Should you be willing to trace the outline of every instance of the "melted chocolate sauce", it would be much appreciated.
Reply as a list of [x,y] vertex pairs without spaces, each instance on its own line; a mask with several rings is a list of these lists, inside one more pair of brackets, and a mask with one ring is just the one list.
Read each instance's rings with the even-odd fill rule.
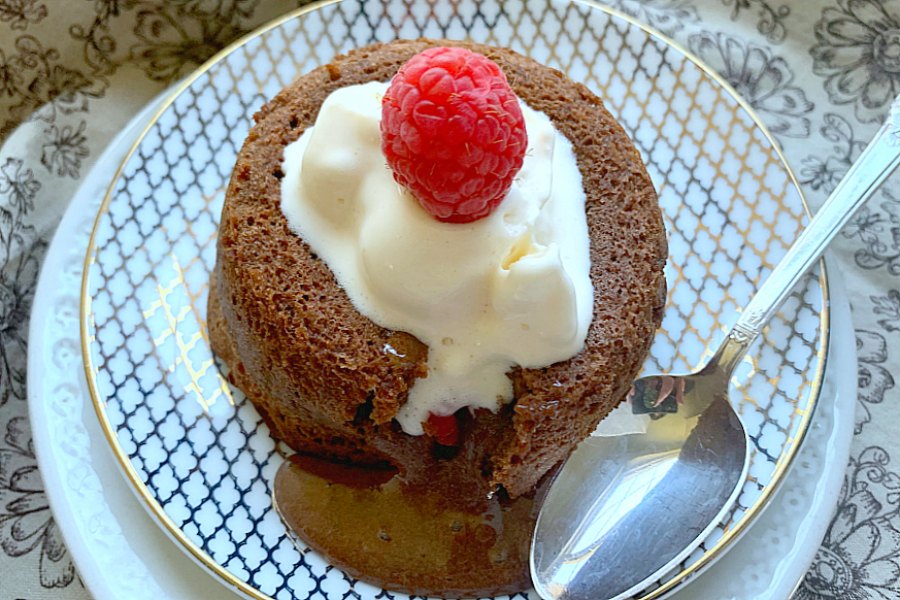
[[273,494],[275,507],[291,532],[333,564],[352,576],[387,589],[428,596],[487,596],[512,593],[530,588],[529,565],[529,548],[537,511],[534,500],[530,498],[501,501],[498,497],[486,498],[479,509],[470,512],[445,509],[446,499],[419,492],[412,493],[392,470],[377,470],[338,464],[310,457],[294,457],[282,465],[276,476]]

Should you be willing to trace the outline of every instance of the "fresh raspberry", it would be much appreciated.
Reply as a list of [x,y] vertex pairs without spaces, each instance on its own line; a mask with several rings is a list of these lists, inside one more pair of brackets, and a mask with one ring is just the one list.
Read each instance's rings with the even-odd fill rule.
[[456,417],[454,414],[443,416],[437,415],[430,412],[428,418],[424,425],[425,432],[434,438],[437,443],[444,446],[457,446],[459,443],[459,425]]
[[505,196],[522,164],[527,145],[527,139],[523,116],[517,99],[498,65],[486,57],[463,48],[435,47],[419,53],[404,64],[394,78],[383,100],[381,125],[382,149],[396,181],[408,189],[425,210],[440,221],[459,223],[470,222],[487,216]]

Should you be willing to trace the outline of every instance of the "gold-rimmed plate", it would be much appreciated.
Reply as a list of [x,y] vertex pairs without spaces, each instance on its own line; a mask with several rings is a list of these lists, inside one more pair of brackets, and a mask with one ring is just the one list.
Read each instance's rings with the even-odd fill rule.
[[[749,109],[723,83],[675,44],[606,8],[573,2],[447,3],[401,0],[385,2],[334,2],[308,7],[259,31],[213,59],[186,82],[158,114],[124,162],[101,209],[88,250],[82,304],[84,357],[91,394],[110,444],[142,499],[179,545],[231,586],[254,598],[375,597],[381,592],[344,576],[313,553],[296,549],[271,507],[270,485],[282,457],[252,406],[218,373],[205,333],[206,296],[223,193],[235,157],[256,109],[297,75],[325,63],[337,53],[372,42],[421,36],[463,38],[509,47],[562,70],[596,91],[636,141],[658,188],[670,235],[669,306],[647,369],[671,371],[688,370],[704,361],[707,345],[718,339],[805,222],[806,214],[797,185],[770,137]],[[827,343],[827,308],[824,280],[811,275],[788,302],[735,376],[732,397],[751,437],[751,467],[737,506],[691,558],[642,595],[658,597],[722,554],[766,503],[794,456],[818,396]]]

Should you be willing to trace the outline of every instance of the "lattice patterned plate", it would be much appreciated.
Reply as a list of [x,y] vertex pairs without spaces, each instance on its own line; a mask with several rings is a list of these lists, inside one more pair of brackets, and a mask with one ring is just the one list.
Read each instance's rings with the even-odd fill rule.
[[[707,345],[718,340],[757,285],[784,253],[807,218],[798,187],[772,141],[749,109],[719,80],[671,42],[601,7],[558,1],[432,3],[424,0],[346,1],[303,9],[228,49],[191,77],[165,106],[126,159],[100,211],[88,251],[82,301],[82,337],[89,385],[102,425],[121,464],[147,506],[180,546],[229,584],[251,598],[402,598],[350,579],[314,553],[295,548],[270,504],[270,483],[282,459],[254,408],[218,372],[205,335],[206,298],[224,187],[254,111],[298,74],[328,61],[335,54],[370,42],[422,36],[461,38],[510,47],[560,69],[594,89],[635,140],[657,185],[670,236],[669,306],[646,369],[682,372],[704,362]],[[796,453],[819,393],[827,344],[826,287],[822,278],[809,276],[746,358],[733,382],[732,395],[752,440],[752,464],[736,507],[691,558],[641,595],[657,598],[721,555],[762,509]]]

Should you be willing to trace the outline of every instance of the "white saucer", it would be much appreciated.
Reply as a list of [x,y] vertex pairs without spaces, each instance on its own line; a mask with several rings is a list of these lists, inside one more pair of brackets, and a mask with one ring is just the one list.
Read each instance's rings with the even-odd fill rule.
[[[35,448],[50,505],[84,583],[96,600],[162,600],[239,597],[190,561],[177,549],[144,509],[123,477],[101,431],[84,382],[78,326],[78,311],[83,262],[91,225],[105,190],[126,151],[155,110],[149,105],[108,147],[73,198],[47,253],[33,306],[29,339],[28,395]],[[824,387],[808,435],[789,475],[760,518],[726,556],[669,597],[684,599],[787,598],[804,575],[824,535],[840,487],[851,441],[856,389],[855,343],[846,296],[837,273],[829,268],[832,334]]]

